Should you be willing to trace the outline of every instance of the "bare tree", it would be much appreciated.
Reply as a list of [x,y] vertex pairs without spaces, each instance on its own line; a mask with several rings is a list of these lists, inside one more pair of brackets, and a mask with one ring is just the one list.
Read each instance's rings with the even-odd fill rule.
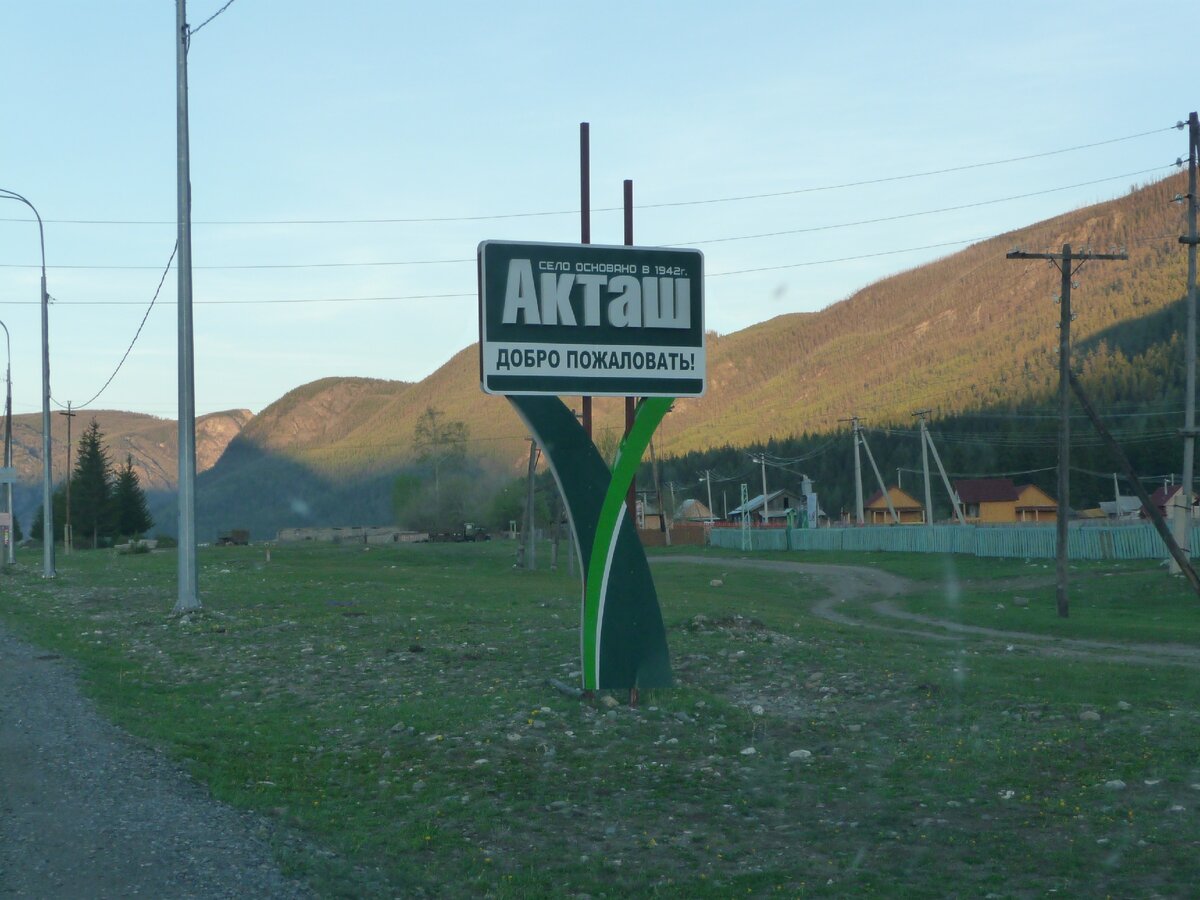
[[465,422],[447,420],[443,411],[430,406],[420,416],[414,429],[413,443],[418,459],[432,465],[434,476],[434,492],[435,504],[440,504],[440,471],[443,466],[454,461],[461,461],[465,454],[465,446],[469,436],[469,429]]

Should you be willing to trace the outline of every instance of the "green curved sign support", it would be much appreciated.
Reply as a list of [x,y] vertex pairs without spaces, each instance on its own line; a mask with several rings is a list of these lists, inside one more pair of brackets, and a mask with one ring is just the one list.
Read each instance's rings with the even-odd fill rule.
[[668,687],[672,681],[665,631],[651,573],[634,522],[627,516],[625,498],[654,430],[670,408],[672,397],[649,397],[639,402],[632,429],[621,443],[613,469],[609,469],[575,415],[557,396],[512,395],[508,398],[540,444],[564,498],[584,576],[581,639],[582,681],[585,690]]

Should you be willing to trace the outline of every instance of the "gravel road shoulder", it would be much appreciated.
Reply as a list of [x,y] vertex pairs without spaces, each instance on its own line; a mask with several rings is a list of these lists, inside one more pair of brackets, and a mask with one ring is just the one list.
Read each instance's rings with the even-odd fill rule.
[[203,788],[166,759],[139,744],[102,718],[79,690],[68,663],[40,651],[0,630],[0,896],[51,898],[112,898],[138,896],[161,898],[308,897],[308,889],[280,873],[265,838],[269,824],[214,801]]

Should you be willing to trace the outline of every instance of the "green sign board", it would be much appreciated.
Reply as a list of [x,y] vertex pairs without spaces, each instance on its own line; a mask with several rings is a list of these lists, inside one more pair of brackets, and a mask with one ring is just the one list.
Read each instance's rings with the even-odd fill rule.
[[481,384],[486,393],[510,395],[554,395],[581,394],[602,396],[697,397],[705,392],[705,337],[703,315],[703,254],[698,250],[572,244],[484,241],[478,248],[480,311]]

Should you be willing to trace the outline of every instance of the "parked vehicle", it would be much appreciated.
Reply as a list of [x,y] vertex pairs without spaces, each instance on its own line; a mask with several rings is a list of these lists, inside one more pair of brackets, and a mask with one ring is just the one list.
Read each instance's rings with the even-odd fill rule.
[[472,542],[487,541],[491,539],[490,535],[484,528],[473,523],[467,522],[460,528],[454,531],[446,532],[431,532],[429,536],[429,542]]
[[216,546],[244,546],[249,544],[250,532],[245,529],[235,529],[221,533],[216,542]]

